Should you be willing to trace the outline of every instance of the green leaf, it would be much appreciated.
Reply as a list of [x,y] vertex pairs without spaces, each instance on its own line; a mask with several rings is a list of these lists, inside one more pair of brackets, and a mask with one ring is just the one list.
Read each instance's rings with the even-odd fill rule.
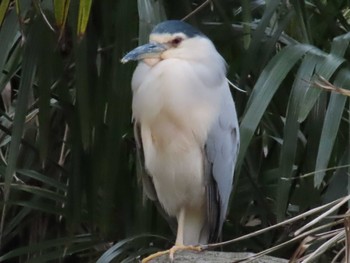
[[[100,70],[104,73],[98,76],[98,85],[93,100],[94,108],[101,118],[98,123],[98,135],[104,137],[95,139],[102,144],[96,146],[91,164],[93,165],[92,172],[89,168],[89,193],[93,193],[90,198],[101,196],[100,189],[104,189],[102,197],[98,200],[91,200],[96,206],[94,212],[97,210],[99,214],[93,214],[98,221],[102,233],[118,233],[121,229],[122,233],[132,232],[130,234],[135,234],[135,228],[117,229],[113,226],[115,222],[115,217],[118,217],[115,207],[123,207],[122,212],[126,220],[135,222],[133,210],[123,208],[133,207],[132,203],[137,192],[135,188],[135,179],[134,174],[131,170],[131,155],[126,136],[129,136],[131,124],[130,104],[131,100],[131,89],[130,87],[132,72],[134,65],[124,65],[120,63],[120,59],[126,51],[132,49],[135,44],[130,41],[137,35],[138,23],[137,19],[130,21],[130,17],[136,17],[137,13],[137,3],[134,1],[120,1],[115,3],[115,10],[118,12],[110,16],[103,16],[103,24],[109,29],[103,31],[102,39],[108,43],[111,36],[118,32],[118,36],[115,41],[120,41],[119,44],[105,54],[101,53],[101,65]],[[123,186],[119,191],[114,191],[117,185]],[[102,4],[104,12],[110,7]],[[101,105],[100,109],[95,109],[96,105]],[[109,26],[112,20],[113,26]],[[131,176],[125,177],[126,173]],[[99,124],[102,120],[103,124]]]
[[60,28],[61,32],[62,30],[65,26],[68,15],[69,6],[70,4],[70,0],[54,0],[54,12],[56,21],[56,25]]
[[15,0],[15,9],[18,16],[19,16],[20,12],[20,0]]
[[[33,84],[37,64],[37,49],[36,42],[40,37],[40,33],[36,28],[38,25],[38,20],[35,20],[31,26],[29,30],[29,34],[24,51],[24,55],[22,69],[22,75],[21,80],[19,85],[18,96],[15,115],[13,125],[14,125],[13,130],[9,152],[8,163],[5,174],[4,197],[5,204],[9,197],[12,179],[15,172],[22,137],[23,133],[24,127],[28,104],[29,92]],[[6,208],[5,205],[2,213],[2,224],[5,216]],[[1,223],[0,232],[2,232],[3,226]]]
[[279,164],[280,168],[279,172],[280,176],[277,187],[276,204],[276,208],[277,220],[279,221],[283,220],[285,216],[285,212],[289,202],[289,196],[291,184],[291,178],[293,173],[293,169],[298,142],[299,123],[298,119],[300,104],[306,92],[306,87],[310,85],[316,65],[320,60],[319,56],[311,52],[310,51],[305,57],[297,72],[289,99],[288,104],[284,129],[283,142],[281,151]]
[[1,49],[0,56],[0,70],[1,68],[0,74],[3,74],[2,71],[10,52],[10,51],[18,37],[18,23],[17,19],[16,14],[14,11],[10,11],[0,29],[0,51]]
[[[4,261],[9,259],[14,258],[32,253],[56,248],[60,248],[59,250],[55,249],[59,254],[55,257],[58,258],[60,253],[61,257],[64,253],[64,250],[67,249],[67,246],[77,244],[89,244],[90,247],[92,242],[96,244],[99,242],[94,241],[91,235],[87,234],[88,235],[79,235],[71,237],[67,237],[48,240],[31,245],[15,249],[10,252],[0,256],[0,262],[4,262]],[[45,262],[44,260],[40,262]]]
[[6,14],[10,1],[11,0],[3,0],[2,2],[1,0],[0,7],[0,28],[1,26]]
[[26,176],[26,177],[34,179],[45,184],[45,185],[54,187],[58,190],[65,191],[67,190],[67,186],[56,180],[45,175],[39,173],[33,170],[20,169],[16,171],[19,175]]
[[333,39],[331,49],[331,53],[335,55],[340,57],[344,57],[344,55],[349,45],[350,37],[350,32],[343,35],[341,35]]
[[303,43],[306,43],[311,44],[312,42],[310,36],[310,32],[308,22],[308,18],[306,14],[305,6],[305,2],[303,1],[291,1],[292,4],[296,11],[297,19],[297,21],[299,24],[300,29],[302,37]]
[[[82,170],[84,161],[82,158],[83,154],[82,144],[79,137],[77,125],[71,125],[72,133],[71,135],[73,142],[71,146],[71,157],[73,165],[72,165],[68,187],[67,198],[67,204],[65,207],[65,212],[67,216],[67,222],[70,229],[74,231],[78,226],[79,221],[81,220],[82,200],[83,186],[84,188],[83,180],[83,176],[86,176],[86,173]],[[87,162],[85,162],[86,172],[88,168]]]
[[[49,200],[54,201],[58,203],[63,203],[67,200],[66,199],[63,195],[50,190],[41,188],[41,187],[26,185],[22,184],[18,184],[12,183],[11,186],[11,190],[23,191],[24,192],[30,193],[35,196],[37,197],[44,198]],[[2,185],[1,183],[0,186]]]
[[[338,133],[339,127],[341,121],[342,115],[345,105],[346,99],[343,95],[332,93],[330,101],[328,106],[324,124],[322,130],[322,132],[317,157],[315,170],[318,171],[326,169],[329,161],[336,137]],[[350,37],[350,33],[348,33],[337,37],[333,40],[331,48],[331,53],[339,57],[343,57],[349,45]],[[345,88],[349,87],[349,74],[348,70],[342,70],[337,74],[334,85]],[[314,181],[316,187],[320,187],[320,186],[325,175],[325,172],[317,172],[315,176]]]
[[66,22],[68,17],[68,13],[70,4],[70,0],[54,0],[54,13],[56,21],[56,24],[60,31],[59,38],[60,39],[62,38],[65,28]]
[[[314,179],[315,187],[320,187],[326,172],[322,171],[327,168],[330,157],[333,149],[334,143],[336,139],[339,132],[339,128],[345,106],[346,101],[347,97],[341,94],[332,93],[330,99],[327,110],[322,130],[315,168],[316,173]],[[347,70],[342,70],[338,73],[333,85],[339,87],[350,87],[350,72]]]
[[315,48],[308,45],[299,44],[297,45],[287,47],[276,55],[269,63],[261,74],[255,86],[246,106],[246,111],[241,122],[240,128],[241,140],[240,150],[237,163],[237,167],[240,168],[244,157],[255,131],[262,117],[274,94],[283,80],[292,68],[307,52]]
[[[56,204],[53,202],[43,201],[35,197],[27,201],[20,200],[18,201],[14,200],[16,201],[9,200],[9,201],[5,203],[10,207],[17,206],[21,207],[30,208],[33,212],[33,210],[37,212],[42,212],[46,214],[49,214],[57,216],[66,216],[64,209],[58,204]],[[0,204],[4,204],[1,201]]]
[[334,173],[333,173],[331,178],[330,179],[327,183],[327,188],[323,189],[324,193],[322,196],[322,203],[325,204],[342,197],[346,196],[349,192],[348,186],[350,181],[349,178],[344,176],[345,175],[346,175],[349,169],[350,148],[346,148],[342,156],[340,156],[339,161],[336,163],[336,167],[334,167]]
[[16,228],[17,229],[23,227],[23,223],[25,218],[29,215],[32,210],[29,208],[22,208],[24,209],[20,209],[18,213],[14,216],[13,216],[9,222],[7,222],[6,227],[4,230],[3,235],[5,237],[10,234],[14,235],[13,234]]
[[9,57],[3,69],[3,71],[0,75],[0,92],[2,92],[5,87],[16,74],[19,70],[21,66],[22,60],[23,51],[23,47],[18,41],[15,45],[14,43],[14,48]]
[[98,263],[105,263],[114,262],[121,254],[125,252],[127,248],[131,246],[134,242],[139,240],[151,238],[154,241],[155,238],[159,239],[162,241],[166,240],[165,238],[157,235],[143,234],[141,235],[133,236],[122,240],[118,242],[115,244],[102,254],[102,256],[95,262]]
[[79,115],[80,129],[83,146],[85,150],[90,147],[91,139],[91,100],[93,85],[92,81],[94,81],[92,73],[89,69],[91,68],[91,62],[93,64],[94,54],[90,54],[88,49],[86,40],[82,39],[78,44],[77,42],[75,47],[76,57],[76,91],[77,107]]
[[26,15],[30,8],[32,4],[32,1],[22,0],[15,0],[15,7],[16,13],[18,17],[19,22],[22,26]]
[[[333,54],[329,54],[324,57],[323,62],[318,64],[316,68],[315,73],[320,76],[327,80],[331,77],[338,68],[344,63],[345,63],[345,59],[334,55]],[[299,119],[298,117],[299,122],[303,122],[306,118],[315,104],[322,90],[314,87],[309,87],[305,95],[301,104],[301,108],[299,114]]]
[[268,1],[266,6],[266,10],[263,15],[255,31],[253,32],[251,41],[248,50],[247,48],[246,56],[244,61],[242,61],[242,77],[246,77],[249,73],[255,66],[255,60],[258,53],[261,47],[261,41],[266,35],[266,29],[269,25],[270,22],[279,6],[279,1]]
[[39,256],[31,259],[26,263],[37,263],[48,262],[53,260],[57,260],[74,255],[87,250],[89,252],[95,248],[97,246],[103,246],[106,244],[98,241],[86,241],[88,242],[84,242],[76,244],[70,244],[70,242],[67,243],[66,246],[58,248],[56,247],[52,249],[52,251],[53,252],[49,251],[43,253]]
[[45,167],[45,160],[48,154],[49,142],[50,111],[50,95],[51,91],[50,89],[54,81],[54,61],[57,61],[57,57],[54,49],[50,48],[56,44],[56,40],[52,31],[47,27],[44,22],[41,25],[40,31],[41,33],[41,40],[38,44],[38,49],[41,51],[38,55],[38,63],[41,67],[38,67],[38,82],[37,80],[39,100],[38,102],[39,110],[38,116],[39,126],[39,151],[41,161]]
[[85,33],[86,29],[89,19],[92,0],[80,0],[79,9],[78,21],[77,30],[78,30],[77,33],[79,38],[83,38],[82,37]]

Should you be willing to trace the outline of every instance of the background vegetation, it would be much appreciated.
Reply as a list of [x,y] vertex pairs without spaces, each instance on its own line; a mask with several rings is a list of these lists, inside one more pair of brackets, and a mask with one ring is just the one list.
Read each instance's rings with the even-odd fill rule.
[[[345,0],[293,0],[287,1],[265,0],[137,0],[106,0],[102,1],[82,0],[1,0],[0,7],[0,87],[2,101],[0,113],[0,262],[132,262],[134,258],[171,245],[175,237],[150,202],[144,205],[135,173],[134,150],[130,110],[131,93],[130,80],[135,65],[121,65],[120,58],[140,42],[145,42],[152,26],[165,19],[184,19],[199,28],[213,40],[228,64],[228,78],[247,93],[232,90],[240,120],[241,144],[229,214],[224,230],[223,240],[229,240],[281,222],[267,232],[222,247],[228,251],[247,251],[258,252],[283,244],[274,254],[286,258],[303,258],[305,263],[317,256],[317,262],[340,262],[349,256],[347,241],[350,235],[347,231],[350,156],[349,103],[347,97],[337,92],[330,93],[321,89],[326,86],[336,91],[340,88],[348,89],[350,81],[349,60],[349,2]],[[295,219],[289,218],[306,213]],[[321,206],[335,200],[331,205]]]

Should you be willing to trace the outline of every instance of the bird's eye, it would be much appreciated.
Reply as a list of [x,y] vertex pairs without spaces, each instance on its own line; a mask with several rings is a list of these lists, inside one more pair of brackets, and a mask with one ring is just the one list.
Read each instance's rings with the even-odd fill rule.
[[171,43],[174,47],[175,46],[179,45],[182,41],[183,39],[181,37],[178,37],[174,38],[172,41],[171,39]]

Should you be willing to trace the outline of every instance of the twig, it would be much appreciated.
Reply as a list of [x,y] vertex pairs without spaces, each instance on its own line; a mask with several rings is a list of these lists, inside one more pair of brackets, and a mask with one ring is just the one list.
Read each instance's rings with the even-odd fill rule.
[[301,228],[299,230],[295,231],[294,235],[296,236],[298,235],[306,229],[318,222],[326,216],[333,212],[349,200],[350,200],[350,195],[348,195],[341,201],[333,207],[321,215],[311,221],[307,224]]
[[246,258],[244,259],[241,260],[245,262],[250,262],[260,257],[270,253],[277,250],[298,240],[308,236],[315,232],[317,232],[322,229],[334,226],[342,222],[341,221],[340,219],[339,221],[330,223],[325,225],[320,226],[304,233],[299,236],[295,237],[290,240],[284,242],[273,247],[269,248],[254,255]]
[[338,260],[341,255],[345,252],[346,247],[344,247],[340,250],[339,251],[333,259],[331,263],[334,263],[341,262],[341,260]]
[[315,258],[319,256],[322,252],[326,251],[329,247],[329,245],[337,241],[345,236],[345,233],[346,232],[342,231],[340,232],[332,238],[327,241],[318,248],[312,253],[304,260],[303,259],[302,263],[314,262]]
[[345,261],[346,263],[350,263],[350,219],[349,217],[345,217],[344,220],[344,225],[346,237],[345,240],[345,246],[346,250],[345,251]]
[[313,175],[320,172],[325,172],[337,169],[346,168],[350,167],[350,164],[346,164],[348,165],[341,165],[333,167],[330,167],[326,169],[322,169],[308,173],[302,175],[289,178],[287,178],[283,177],[284,180],[294,180],[302,178],[305,178]]
[[346,201],[350,199],[350,195],[346,197],[338,199],[329,203],[312,209],[304,213],[284,221],[271,226],[265,228],[246,235],[230,240],[217,243],[209,244],[205,245],[201,245],[201,249],[204,250],[217,247],[226,245],[231,244],[235,242],[250,238],[261,234],[276,228],[293,222],[323,210],[329,208],[327,207],[331,207],[340,202],[344,202],[345,199]]
[[185,21],[188,19],[188,18],[192,16],[198,12],[206,6],[212,1],[209,0],[207,0],[199,6],[194,10],[183,18],[180,20]]
[[318,75],[319,80],[314,81],[315,86],[319,88],[321,88],[328,91],[333,91],[346,96],[350,96],[350,90],[345,89],[337,87],[329,82],[329,81],[322,77],[323,76]]

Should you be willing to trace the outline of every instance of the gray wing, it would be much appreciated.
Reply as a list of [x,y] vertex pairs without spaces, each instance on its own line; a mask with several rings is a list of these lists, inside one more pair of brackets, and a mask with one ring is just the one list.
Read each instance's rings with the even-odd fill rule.
[[[169,224],[171,228],[175,233],[176,229],[176,219],[168,216],[160,204],[157,195],[153,182],[152,177],[148,173],[146,169],[145,164],[143,148],[141,133],[141,127],[139,123],[135,122],[134,125],[134,134],[136,146],[136,157],[137,161],[136,165],[137,177],[141,181],[143,189],[143,196],[148,198],[154,202],[157,208],[161,214],[166,220]],[[145,198],[143,200],[145,203]]]
[[234,170],[239,148],[239,127],[234,103],[229,88],[225,87],[219,115],[215,121],[209,132],[205,147],[206,158],[205,169],[207,182],[206,186],[207,198],[209,237],[210,241],[216,241],[221,234],[222,226],[226,217],[229,199],[232,188]]

